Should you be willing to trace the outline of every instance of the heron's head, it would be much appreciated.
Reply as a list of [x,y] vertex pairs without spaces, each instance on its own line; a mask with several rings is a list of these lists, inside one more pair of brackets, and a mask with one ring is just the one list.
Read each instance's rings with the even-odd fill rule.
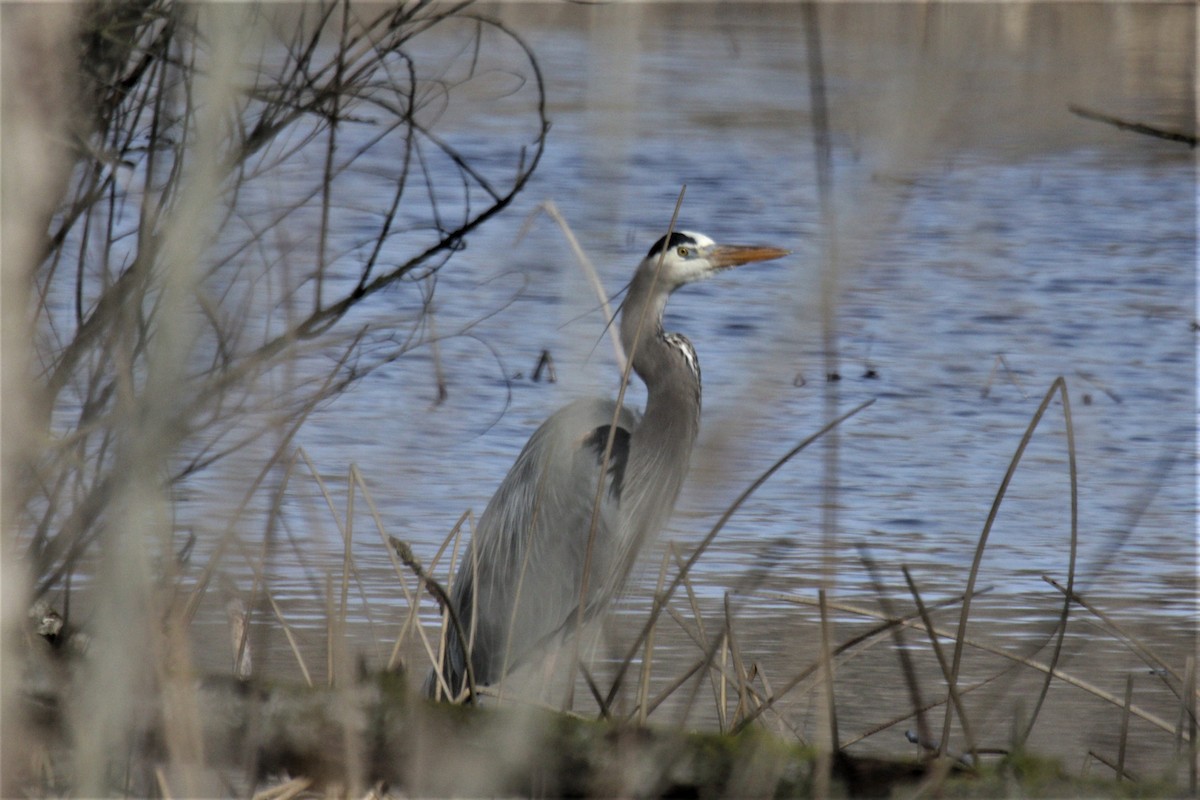
[[[670,292],[681,286],[707,277],[727,269],[748,263],[775,259],[786,255],[789,251],[773,247],[718,244],[704,234],[686,231],[674,231],[668,236],[663,236],[651,248],[639,268],[639,272],[651,277],[657,272],[659,284]],[[659,266],[661,256],[661,271]]]

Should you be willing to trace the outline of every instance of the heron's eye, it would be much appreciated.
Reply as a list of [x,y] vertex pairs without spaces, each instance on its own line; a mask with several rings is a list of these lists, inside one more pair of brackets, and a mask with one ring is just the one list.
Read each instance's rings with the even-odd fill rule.
[[688,247],[684,246],[677,247],[677,253],[680,257],[685,258],[689,257],[690,252]]

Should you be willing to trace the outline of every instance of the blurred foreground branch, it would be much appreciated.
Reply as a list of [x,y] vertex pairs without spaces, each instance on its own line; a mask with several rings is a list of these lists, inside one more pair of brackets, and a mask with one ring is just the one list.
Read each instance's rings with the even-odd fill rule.
[[[423,341],[426,298],[415,284],[433,274],[464,246],[470,233],[511,203],[538,165],[547,129],[541,76],[531,51],[510,29],[469,12],[468,3],[354,7],[336,3],[295,6],[211,6],[144,0],[136,3],[96,3],[75,7],[77,53],[72,84],[82,110],[63,127],[74,159],[32,265],[32,399],[39,446],[29,451],[10,501],[18,510],[19,552],[28,557],[37,596],[63,585],[111,524],[108,511],[126,476],[117,456],[156,407],[169,412],[152,426],[162,489],[252,444]],[[466,130],[452,121],[459,109],[481,107],[504,124],[496,131]],[[221,101],[197,92],[197,80],[229,70],[236,90]],[[198,203],[188,178],[211,163],[213,200]],[[235,30],[226,57],[205,32],[221,17]],[[149,366],[156,352],[170,354],[169,380],[158,382]],[[387,315],[372,299],[391,288],[402,313]],[[172,263],[195,262],[188,281],[172,284]],[[155,558],[170,561],[175,548],[167,536]]]

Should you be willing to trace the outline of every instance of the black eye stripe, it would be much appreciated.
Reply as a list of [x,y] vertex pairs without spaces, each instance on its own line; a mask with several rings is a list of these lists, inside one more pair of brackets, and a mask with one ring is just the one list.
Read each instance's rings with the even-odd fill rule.
[[673,231],[670,237],[664,236],[659,239],[650,249],[647,255],[647,259],[653,257],[659,254],[666,248],[674,248],[682,246],[686,246],[693,247],[697,245],[697,241],[691,236],[685,233],[678,231]]

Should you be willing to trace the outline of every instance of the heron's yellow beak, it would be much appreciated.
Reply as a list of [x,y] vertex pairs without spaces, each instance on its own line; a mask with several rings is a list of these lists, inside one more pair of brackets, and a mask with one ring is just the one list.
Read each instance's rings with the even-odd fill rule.
[[772,247],[752,245],[716,245],[708,255],[708,259],[716,268],[725,269],[753,262],[772,260],[788,255],[791,251]]

